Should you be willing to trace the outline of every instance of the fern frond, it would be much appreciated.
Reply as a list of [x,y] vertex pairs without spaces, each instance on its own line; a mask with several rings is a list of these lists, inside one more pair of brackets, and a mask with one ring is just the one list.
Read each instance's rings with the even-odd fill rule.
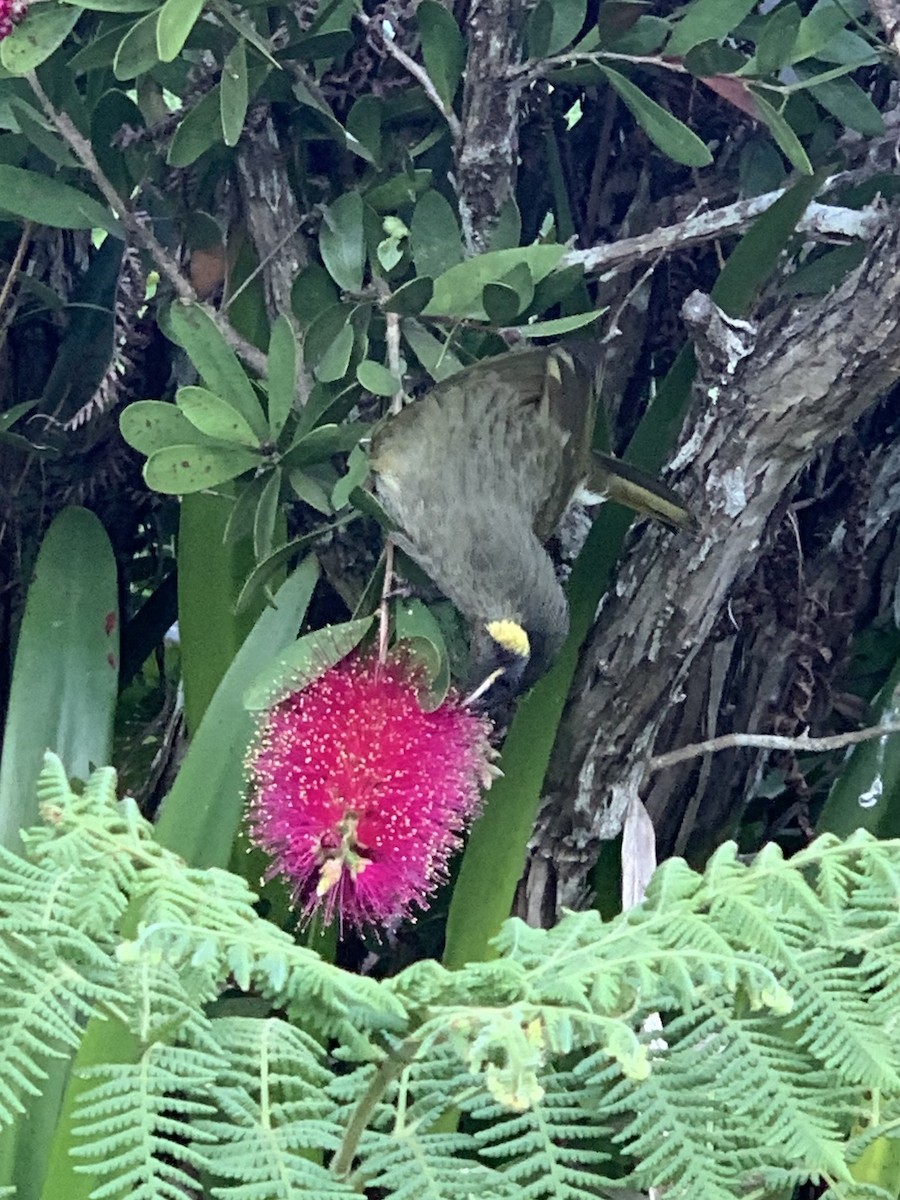
[[188,1047],[157,1044],[149,1046],[136,1064],[112,1064],[87,1070],[84,1077],[98,1081],[81,1097],[73,1120],[78,1143],[71,1149],[72,1156],[85,1160],[82,1168],[105,1180],[92,1193],[93,1200],[127,1195],[133,1200],[182,1200],[196,1185],[197,1174],[207,1163],[202,1147],[213,1138],[198,1126],[201,1118],[215,1111],[206,1094],[224,1065],[220,1059]]

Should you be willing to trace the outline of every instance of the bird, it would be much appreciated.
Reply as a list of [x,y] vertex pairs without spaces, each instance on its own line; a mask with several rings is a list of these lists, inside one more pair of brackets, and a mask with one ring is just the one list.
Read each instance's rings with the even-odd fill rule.
[[549,668],[567,636],[570,621],[567,600],[546,545],[572,500],[616,499],[677,529],[690,523],[689,513],[677,495],[658,481],[626,463],[592,449],[603,358],[591,342],[572,341],[550,347],[536,346],[480,360],[438,383],[375,430],[368,450],[376,496],[395,529],[392,540],[423,570],[470,624],[470,680],[479,695],[490,691],[500,704],[528,689]]

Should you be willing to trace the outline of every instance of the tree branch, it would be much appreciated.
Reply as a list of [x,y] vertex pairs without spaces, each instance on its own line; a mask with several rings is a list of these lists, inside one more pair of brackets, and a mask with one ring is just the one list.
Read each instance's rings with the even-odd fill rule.
[[[785,188],[692,216],[675,224],[655,229],[644,234],[584,250],[570,250],[562,257],[561,266],[579,265],[588,273],[613,273],[629,269],[641,261],[716,239],[741,233],[784,194]],[[816,238],[847,240],[872,238],[885,224],[885,215],[883,209],[873,205],[859,210],[811,203],[796,228]]]
[[900,732],[900,722],[889,722],[884,724],[838,735],[819,737],[810,737],[807,732],[796,737],[765,734],[732,733],[689,745],[651,758],[648,765],[649,772],[657,772],[693,758],[734,748],[745,747],[777,751],[818,752],[833,751]]
[[[424,67],[409,55],[390,37],[381,30],[379,44],[392,57],[420,84],[428,98],[444,118],[450,130],[454,143],[458,141],[461,135],[461,128],[459,120],[451,107],[445,103]],[[353,15],[369,30],[373,24],[372,18],[358,10]]]
[[[80,132],[66,113],[55,109],[33,72],[27,72],[26,78],[47,117],[87,171],[115,215],[122,223],[134,243],[147,252],[160,272],[171,284],[178,299],[186,303],[199,303],[195,291],[175,260],[162,245],[148,226],[142,222],[118,193],[101,168],[90,143]],[[253,370],[264,376],[266,372],[266,359],[262,352],[239,335],[216,309],[206,309],[227,342]]]
[[533,863],[525,887],[525,911],[542,911],[542,875],[552,863],[557,906],[578,904],[602,841],[617,836],[628,798],[645,780],[647,760],[666,720],[677,715],[694,669],[708,672],[711,651],[735,632],[725,615],[730,598],[756,568],[771,519],[777,525],[797,474],[844,433],[896,383],[900,358],[900,224],[877,236],[865,262],[830,294],[799,309],[792,299],[770,315],[756,341],[736,346],[729,362],[720,361],[702,326],[704,310],[712,323],[716,308],[692,300],[694,338],[703,368],[695,386],[694,420],[679,456],[681,491],[701,522],[697,535],[674,535],[647,528],[631,557],[626,558],[583,653],[533,841]]

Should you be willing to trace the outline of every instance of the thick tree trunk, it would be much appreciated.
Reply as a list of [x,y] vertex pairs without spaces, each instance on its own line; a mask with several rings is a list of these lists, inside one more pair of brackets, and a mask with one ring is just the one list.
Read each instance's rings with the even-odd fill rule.
[[[783,305],[756,330],[724,318],[705,296],[695,292],[684,307],[701,363],[695,390],[694,412],[674,464],[676,482],[700,520],[696,536],[647,529],[624,562],[587,645],[550,772],[519,911],[532,914],[579,904],[602,841],[617,836],[629,797],[642,788],[666,850],[682,849],[696,813],[686,812],[685,779],[695,785],[693,811],[713,798],[718,824],[705,818],[702,828],[711,832],[727,824],[728,805],[742,804],[757,759],[735,764],[735,756],[673,770],[650,781],[645,772],[649,755],[734,728],[773,731],[773,713],[785,712],[797,722],[812,718],[812,693],[803,698],[803,675],[815,672],[816,656],[835,658],[829,639],[812,636],[816,604],[828,597],[835,643],[845,645],[863,590],[862,555],[896,558],[896,538],[888,526],[898,507],[898,456],[875,448],[871,489],[857,462],[844,471],[846,512],[838,512],[830,545],[812,580],[804,578],[804,554],[789,507],[799,473],[835,445],[892,390],[900,371],[900,229],[893,225],[878,236],[861,268],[819,302]],[[774,624],[749,619],[754,592],[780,616]],[[893,416],[887,401],[880,416],[886,435]],[[730,697],[735,711],[721,716]],[[853,453],[848,440],[839,453]]]

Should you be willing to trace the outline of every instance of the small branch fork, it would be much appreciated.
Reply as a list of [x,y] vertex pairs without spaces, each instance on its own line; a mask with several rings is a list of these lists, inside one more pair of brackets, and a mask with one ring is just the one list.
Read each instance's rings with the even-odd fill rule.
[[[131,209],[127,203],[118,193],[102,169],[89,142],[79,131],[67,114],[56,109],[44,91],[34,72],[28,72],[26,78],[44,113],[87,171],[113,212],[122,223],[132,241],[148,253],[162,276],[168,280],[179,300],[186,303],[199,303],[197,294],[175,260],[158,240],[153,232]],[[224,338],[246,364],[261,375],[266,375],[266,358],[259,350],[239,335],[217,310],[207,309]]]

